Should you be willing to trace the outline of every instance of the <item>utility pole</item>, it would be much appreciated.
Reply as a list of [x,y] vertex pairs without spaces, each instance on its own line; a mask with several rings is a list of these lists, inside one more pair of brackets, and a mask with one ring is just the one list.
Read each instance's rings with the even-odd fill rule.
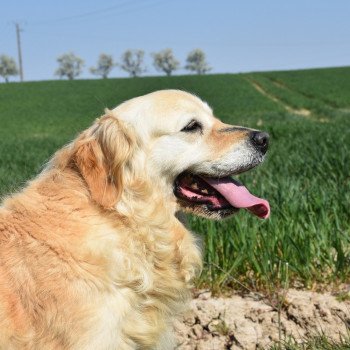
[[21,42],[20,33],[22,30],[19,25],[19,23],[15,23],[16,29],[17,42],[18,54],[19,67],[20,73],[20,81],[23,82],[23,70],[22,59]]

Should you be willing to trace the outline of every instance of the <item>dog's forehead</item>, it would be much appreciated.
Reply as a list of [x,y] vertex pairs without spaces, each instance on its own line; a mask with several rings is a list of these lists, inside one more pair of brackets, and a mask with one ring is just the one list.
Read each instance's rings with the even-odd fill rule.
[[162,90],[143,96],[147,100],[148,100],[153,104],[156,109],[172,110],[177,109],[191,110],[195,110],[199,112],[202,110],[209,113],[212,113],[212,111],[206,102],[202,101],[199,97],[184,91],[178,90]]
[[212,111],[208,104],[196,96],[180,90],[161,90],[143,96],[137,97],[127,101],[116,107],[113,111],[119,118],[136,126],[143,124],[144,127],[149,126],[151,127],[154,122],[159,126],[166,123],[168,126],[180,124],[190,118],[199,118],[210,123],[212,118]]

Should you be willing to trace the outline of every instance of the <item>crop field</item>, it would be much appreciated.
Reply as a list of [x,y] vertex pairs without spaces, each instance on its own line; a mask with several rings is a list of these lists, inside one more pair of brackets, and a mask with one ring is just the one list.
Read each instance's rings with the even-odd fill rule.
[[262,221],[242,210],[233,218],[218,223],[194,217],[189,219],[192,229],[203,237],[205,262],[203,273],[197,284],[219,290],[230,288],[264,291],[280,287],[295,286],[317,289],[326,286],[334,288],[341,282],[349,282],[350,270],[350,68],[343,68],[227,75],[152,77],[125,79],[35,82],[29,83],[0,84],[0,194],[5,195],[23,186],[26,180],[34,176],[55,150],[65,144],[103,112],[105,107],[112,108],[124,100],[159,89],[172,88],[183,89],[196,94],[208,102],[214,109],[215,114],[227,123],[246,126],[268,131],[272,140],[266,161],[259,167],[239,176],[240,180],[255,194],[269,200],[272,212],[270,220]]

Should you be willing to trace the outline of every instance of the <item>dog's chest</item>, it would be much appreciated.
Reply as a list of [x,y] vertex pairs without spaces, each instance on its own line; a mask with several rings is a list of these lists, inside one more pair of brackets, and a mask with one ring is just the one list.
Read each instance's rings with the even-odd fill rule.
[[173,231],[152,230],[143,228],[139,231],[130,233],[108,231],[112,234],[103,233],[103,238],[108,244],[104,247],[100,244],[99,249],[106,259],[106,266],[109,283],[108,290],[103,296],[97,295],[94,329],[98,336],[100,344],[105,343],[104,348],[133,349],[172,349],[174,345],[171,339],[172,320],[181,312],[189,296],[188,282],[193,276],[200,263],[200,253],[191,234],[181,226]]
[[161,312],[161,309],[157,309],[155,301],[151,302],[154,306],[150,306],[150,299],[139,296],[127,289],[123,289],[102,298],[98,298],[94,312],[89,319],[87,326],[88,330],[86,334],[82,335],[81,339],[74,349],[79,349],[92,350],[99,349],[103,350],[116,349],[124,350],[149,349],[169,350],[174,348],[174,344],[172,330],[172,317]]

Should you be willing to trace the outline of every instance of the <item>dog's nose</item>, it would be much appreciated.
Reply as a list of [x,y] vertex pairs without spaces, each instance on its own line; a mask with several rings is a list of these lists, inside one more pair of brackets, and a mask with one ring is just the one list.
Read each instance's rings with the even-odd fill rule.
[[252,143],[258,150],[264,154],[265,154],[268,148],[269,138],[269,134],[265,132],[259,132],[255,131],[250,134],[250,139]]

